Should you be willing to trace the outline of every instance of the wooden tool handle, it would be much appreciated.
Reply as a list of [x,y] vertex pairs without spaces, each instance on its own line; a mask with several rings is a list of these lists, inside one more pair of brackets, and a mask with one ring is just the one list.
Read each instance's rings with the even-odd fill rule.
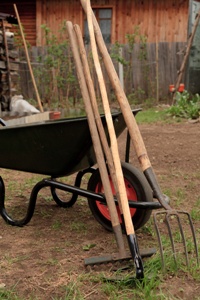
[[30,58],[28,52],[27,46],[24,34],[20,19],[17,8],[16,4],[14,4],[14,8],[15,12],[18,22],[24,46],[26,57],[30,73],[34,88],[40,111],[43,112],[43,108],[41,102],[41,101],[37,87],[34,75],[32,69],[31,63],[30,62]]
[[[146,148],[143,141],[142,137],[134,116],[132,112],[128,101],[123,89],[122,89],[120,81],[113,64],[103,39],[102,34],[97,21],[93,13],[92,14],[92,18],[96,40],[99,49],[101,54],[109,77],[119,103],[128,129],[139,161],[141,165],[143,171],[152,166],[147,154]],[[81,0],[81,2],[85,12],[87,13],[87,0]]]
[[67,22],[67,28],[73,55],[74,57],[78,78],[83,98],[89,126],[94,149],[102,181],[106,198],[107,203],[111,219],[113,230],[115,234],[116,241],[118,245],[119,252],[122,257],[125,256],[125,248],[123,240],[123,237],[120,224],[118,215],[113,196],[112,190],[110,184],[109,178],[102,148],[92,109],[91,104],[90,98],[84,74],[83,69],[82,63],[78,49],[79,49],[75,33],[73,29],[73,26],[71,22]]
[[117,140],[111,114],[106,88],[101,67],[98,54],[95,38],[92,17],[92,11],[90,1],[87,1],[87,17],[88,25],[90,36],[90,40],[93,58],[94,63],[99,84],[102,100],[103,105],[106,119],[111,146],[111,151],[117,176],[117,182],[119,195],[122,209],[122,213],[124,218],[126,230],[127,235],[134,234],[134,229],[130,213],[130,209],[128,203],[127,195],[125,186],[123,173],[122,171],[119,153]]

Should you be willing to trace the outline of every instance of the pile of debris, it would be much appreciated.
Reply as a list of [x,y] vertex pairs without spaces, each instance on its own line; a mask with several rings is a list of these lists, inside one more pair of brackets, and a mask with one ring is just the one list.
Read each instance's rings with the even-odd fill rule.
[[12,24],[17,24],[17,19],[14,17],[4,13],[0,13],[0,111],[10,111],[10,104],[12,96],[15,95],[18,89],[19,75],[19,63],[18,52],[15,45],[14,34],[12,31]]

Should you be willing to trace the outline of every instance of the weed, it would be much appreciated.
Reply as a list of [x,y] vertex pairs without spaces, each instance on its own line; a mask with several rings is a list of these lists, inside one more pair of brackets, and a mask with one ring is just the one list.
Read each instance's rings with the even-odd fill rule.
[[46,264],[53,266],[57,265],[59,262],[57,259],[49,258],[46,262]]
[[95,247],[97,245],[95,244],[88,244],[84,246],[83,247],[84,252],[85,251],[89,251],[90,249]]
[[56,220],[52,226],[53,229],[57,230],[61,228],[62,226],[62,222],[61,222],[58,220]]
[[198,198],[195,205],[194,206],[191,211],[191,215],[192,219],[196,221],[200,221],[200,198]]
[[23,300],[23,299],[18,297],[15,293],[14,290],[9,290],[1,289],[0,287],[0,300]]
[[73,231],[80,232],[86,232],[87,228],[85,224],[83,222],[79,221],[75,222],[77,221],[73,221],[70,225],[70,229]]

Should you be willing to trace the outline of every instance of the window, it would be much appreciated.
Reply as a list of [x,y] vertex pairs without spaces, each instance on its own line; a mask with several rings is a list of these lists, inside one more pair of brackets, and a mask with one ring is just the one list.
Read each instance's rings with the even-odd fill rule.
[[[107,44],[111,43],[111,39],[112,21],[112,8],[93,8],[93,11],[99,24],[104,40],[106,44]],[[89,44],[90,39],[89,36],[88,26],[87,23],[87,19],[85,19],[84,22],[84,38],[85,44]]]

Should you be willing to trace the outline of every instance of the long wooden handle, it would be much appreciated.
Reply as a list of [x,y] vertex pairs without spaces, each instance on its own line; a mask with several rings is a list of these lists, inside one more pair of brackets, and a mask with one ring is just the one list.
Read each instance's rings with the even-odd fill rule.
[[14,4],[14,8],[15,12],[18,22],[24,46],[26,57],[30,73],[34,88],[36,95],[37,101],[39,106],[39,110],[42,112],[43,112],[43,108],[41,102],[41,101],[37,87],[34,75],[32,69],[31,63],[30,62],[30,58],[28,52],[27,46],[24,34],[21,23],[17,8],[16,4]]
[[[93,13],[92,19],[94,27],[95,35],[97,44],[101,54],[109,77],[113,87],[121,109],[128,129],[139,161],[141,165],[143,171],[152,166],[147,154],[146,148],[143,141],[142,137],[134,116],[132,112],[127,98],[125,94],[123,89],[122,89],[120,81],[109,54],[103,39],[102,34],[97,21]],[[81,2],[85,12],[87,13],[87,0],[81,0]]]
[[115,171],[114,164],[111,151],[108,142],[102,122],[98,107],[96,95],[95,90],[90,71],[89,64],[87,59],[87,55],[84,44],[81,31],[80,26],[76,24],[74,27],[75,33],[76,31],[77,40],[79,47],[81,59],[82,61],[85,78],[87,84],[88,90],[90,96],[91,106],[93,110],[94,115],[100,138],[102,145],[106,158],[109,170],[109,173],[112,179],[117,197],[119,200],[120,211],[122,212],[117,183],[116,173]]
[[111,114],[106,88],[100,63],[96,44],[93,26],[92,15],[92,11],[89,0],[87,2],[87,17],[88,25],[90,36],[90,40],[93,58],[94,63],[99,84],[102,100],[103,105],[106,119],[111,145],[111,151],[116,172],[117,176],[117,182],[123,216],[124,218],[127,236],[128,235],[134,234],[134,229],[131,217],[130,210],[128,203],[127,195],[125,186],[123,173],[122,171],[119,153],[117,140]]
[[99,169],[102,181],[104,187],[104,191],[111,219],[111,221],[116,240],[118,245],[119,253],[122,257],[125,256],[125,248],[123,240],[123,237],[120,224],[119,219],[110,184],[109,178],[102,148],[92,109],[90,102],[90,98],[86,83],[85,78],[83,71],[83,68],[78,49],[78,45],[75,33],[73,29],[73,26],[71,22],[67,22],[67,28],[73,55],[74,57],[78,78],[83,98],[89,126],[94,149]]
[[[114,90],[123,115],[126,124],[134,147],[141,167],[153,191],[154,195],[159,201],[165,209],[171,209],[169,205],[165,200],[159,185],[155,174],[150,162],[140,131],[134,116],[131,110],[128,100],[122,87],[118,76],[114,66],[111,58],[106,47],[99,25],[95,17],[93,12],[91,12],[92,16],[92,20],[94,28],[95,36],[98,47],[103,59],[106,70]],[[82,4],[84,10],[87,14],[87,0],[80,0]]]

